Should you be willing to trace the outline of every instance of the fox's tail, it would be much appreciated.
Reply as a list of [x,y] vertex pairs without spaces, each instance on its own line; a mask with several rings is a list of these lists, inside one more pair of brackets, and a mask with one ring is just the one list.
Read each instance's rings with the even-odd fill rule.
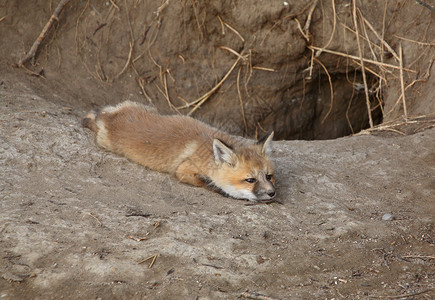
[[100,109],[95,109],[91,111],[82,119],[82,126],[90,129],[95,132],[98,132],[98,128],[99,129],[96,123],[96,120],[100,111]]

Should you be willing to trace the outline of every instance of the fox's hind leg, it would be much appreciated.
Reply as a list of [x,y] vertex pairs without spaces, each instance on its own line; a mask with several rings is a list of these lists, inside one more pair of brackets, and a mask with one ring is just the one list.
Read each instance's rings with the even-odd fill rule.
[[96,121],[99,111],[99,109],[95,109],[91,111],[82,119],[82,126],[86,128],[88,128],[97,133],[98,131],[98,127],[96,123]]
[[111,115],[107,110],[113,110],[113,107],[109,106],[100,109],[95,109],[89,112],[82,120],[82,126],[90,129],[96,133],[96,141],[98,145],[109,150],[113,150],[110,141],[106,127],[104,119]]

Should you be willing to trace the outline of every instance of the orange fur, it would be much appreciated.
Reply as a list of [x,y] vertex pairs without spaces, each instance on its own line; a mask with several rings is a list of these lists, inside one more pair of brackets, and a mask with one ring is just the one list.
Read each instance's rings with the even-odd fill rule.
[[[273,132],[264,143],[260,143],[227,134],[190,117],[178,116],[160,115],[150,108],[134,102],[127,101],[114,106],[108,106],[96,111],[90,111],[82,121],[83,126],[96,132],[96,141],[101,147],[126,157],[135,162],[152,169],[172,174],[182,182],[197,186],[208,187],[231,197],[256,201],[269,201],[275,196],[274,178],[269,178],[273,173],[273,166],[267,158],[267,153],[270,148]],[[255,182],[247,182],[247,178],[254,178]]]

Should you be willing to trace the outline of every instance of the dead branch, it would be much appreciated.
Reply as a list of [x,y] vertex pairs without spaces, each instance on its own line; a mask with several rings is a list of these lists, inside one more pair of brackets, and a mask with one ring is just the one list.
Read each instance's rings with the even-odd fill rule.
[[319,0],[314,0],[309,10],[306,22],[303,29],[305,33],[305,35],[309,37],[309,26],[310,28],[313,13],[317,5],[318,1]]
[[417,3],[430,10],[433,12],[435,12],[435,8],[431,5],[430,5],[425,2],[418,0],[416,0]]
[[18,67],[22,67],[30,60],[32,60],[32,65],[34,62],[35,56],[38,49],[40,45],[44,39],[46,37],[54,22],[59,20],[59,16],[61,12],[64,7],[69,1],[70,0],[61,0],[55,10],[53,14],[34,43],[29,51],[18,63]]

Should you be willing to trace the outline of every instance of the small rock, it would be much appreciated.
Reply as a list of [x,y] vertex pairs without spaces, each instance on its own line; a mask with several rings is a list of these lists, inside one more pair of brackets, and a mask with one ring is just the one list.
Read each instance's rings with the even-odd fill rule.
[[383,221],[389,221],[394,220],[394,216],[388,213],[387,213],[383,215],[382,218]]

